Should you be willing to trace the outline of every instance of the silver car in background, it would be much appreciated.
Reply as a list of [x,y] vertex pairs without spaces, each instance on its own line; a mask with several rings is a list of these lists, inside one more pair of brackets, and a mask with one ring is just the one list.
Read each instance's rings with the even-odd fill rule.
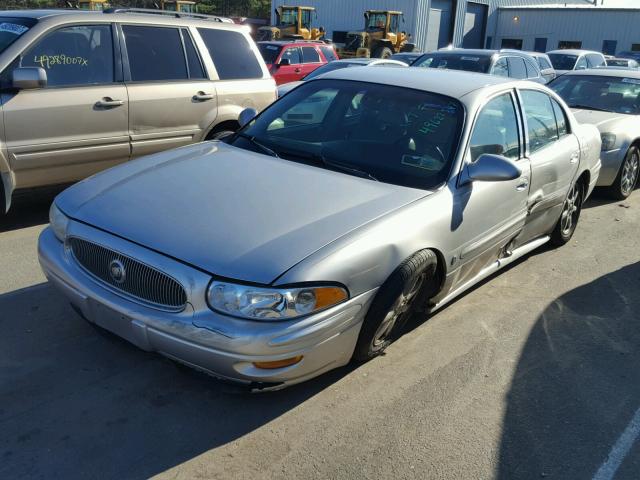
[[559,78],[551,84],[551,88],[558,93],[573,110],[575,116],[580,122],[596,125],[600,132],[602,140],[602,168],[597,185],[604,187],[614,199],[626,199],[637,186],[640,164],[640,70],[600,68],[570,73]]
[[551,81],[557,77],[557,74],[553,66],[549,57],[546,53],[537,52],[533,51],[529,51],[525,53],[527,53],[535,60],[540,68],[541,74],[547,83]]
[[245,127],[226,140],[202,143],[139,159],[82,181],[59,195],[51,208],[51,224],[39,237],[39,260],[49,280],[63,292],[82,316],[148,351],[154,351],[218,377],[234,380],[258,389],[274,389],[302,381],[355,360],[364,361],[381,354],[415,311],[433,312],[481,280],[547,242],[560,246],[570,240],[579,218],[582,204],[596,184],[599,170],[600,138],[596,127],[578,124],[562,100],[543,85],[463,72],[406,68],[347,68],[306,82],[251,119],[256,112],[247,109],[240,117]]
[[582,70],[606,66],[606,59],[602,53],[594,51],[578,49],[560,49],[546,52],[558,76],[563,75],[572,70]]

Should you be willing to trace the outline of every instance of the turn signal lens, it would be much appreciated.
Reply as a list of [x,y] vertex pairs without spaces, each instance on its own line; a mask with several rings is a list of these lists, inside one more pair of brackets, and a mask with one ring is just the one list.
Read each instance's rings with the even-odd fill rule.
[[287,367],[299,363],[303,358],[302,354],[298,356],[287,359],[279,360],[275,361],[259,362],[253,362],[253,364],[256,368],[265,369],[275,369]]
[[335,287],[316,287],[314,291],[316,299],[315,305],[315,309],[321,309],[329,307],[339,303],[347,299],[347,292],[343,288]]

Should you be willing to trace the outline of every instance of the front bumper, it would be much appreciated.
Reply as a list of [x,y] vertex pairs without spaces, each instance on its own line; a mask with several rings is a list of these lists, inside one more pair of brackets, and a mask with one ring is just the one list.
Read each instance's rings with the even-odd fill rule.
[[623,161],[626,154],[626,149],[619,148],[609,151],[601,152],[601,160],[602,164],[599,177],[598,178],[597,186],[609,186],[613,184],[617,176]]
[[[186,308],[178,313],[159,310],[122,295],[89,276],[76,262],[66,246],[57,240],[49,227],[40,236],[38,248],[40,264],[49,281],[59,289],[86,319],[120,336],[144,350],[156,352],[219,378],[235,381],[262,389],[278,388],[301,382],[348,363],[353,353],[363,319],[376,290],[369,291],[333,308],[296,321],[270,322],[249,321],[220,315],[210,310],[206,305],[205,292],[211,276],[196,269],[121,239],[76,222],[71,222],[67,233],[108,247],[168,273],[181,282],[187,291],[188,302]],[[299,363],[287,367],[269,370],[256,368],[252,363],[288,359],[299,355],[304,357]]]

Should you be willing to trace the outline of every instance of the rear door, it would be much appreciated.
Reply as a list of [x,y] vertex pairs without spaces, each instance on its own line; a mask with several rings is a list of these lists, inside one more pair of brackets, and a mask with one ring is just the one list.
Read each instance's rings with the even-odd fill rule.
[[325,63],[321,57],[318,48],[314,46],[303,46],[300,48],[302,55],[302,77],[303,77],[310,73]]
[[121,64],[118,60],[115,30],[111,23],[101,23],[60,27],[47,32],[10,65],[2,74],[3,85],[9,85],[12,70],[17,67],[39,67],[45,70],[48,82],[45,88],[16,91],[5,89],[2,95],[6,145],[18,188],[72,182],[129,159],[130,151],[128,135],[128,101],[126,88],[122,82]]
[[546,93],[541,91],[524,89],[519,92],[527,140],[527,153],[531,166],[531,176],[529,194],[527,205],[528,212],[527,225],[520,238],[521,244],[549,232],[558,220],[564,200],[573,181],[579,166],[579,143],[577,137],[569,131],[565,112],[558,102]]
[[190,33],[188,29],[171,26],[137,25],[122,24],[121,29],[124,48],[124,74],[130,102],[130,129],[132,156],[136,157],[161,151],[199,141],[217,115],[217,100],[214,82],[208,79]]

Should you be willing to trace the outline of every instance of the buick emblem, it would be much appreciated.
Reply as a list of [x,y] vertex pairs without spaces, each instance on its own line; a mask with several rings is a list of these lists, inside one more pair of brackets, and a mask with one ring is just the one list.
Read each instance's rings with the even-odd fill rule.
[[126,277],[126,271],[124,266],[120,260],[114,259],[109,265],[109,273],[113,281],[119,284],[121,284],[125,281]]

